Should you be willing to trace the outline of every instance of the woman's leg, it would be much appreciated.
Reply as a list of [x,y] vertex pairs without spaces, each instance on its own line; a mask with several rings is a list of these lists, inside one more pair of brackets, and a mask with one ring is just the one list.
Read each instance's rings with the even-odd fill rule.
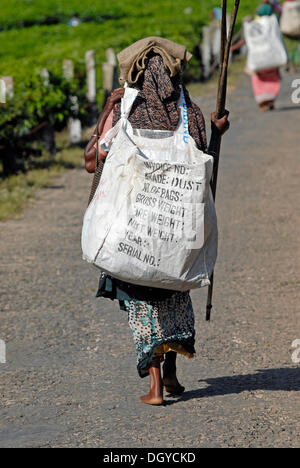
[[261,111],[261,112],[265,112],[269,110],[269,106],[267,102],[266,101],[264,102],[259,103],[259,107]]
[[161,375],[161,357],[156,355],[151,362],[149,367],[150,383],[150,388],[148,394],[140,397],[140,400],[144,403],[152,405],[163,405],[163,385]]
[[163,384],[167,392],[173,394],[179,394],[184,393],[185,387],[181,386],[177,379],[176,372],[176,364],[177,352],[171,351],[166,353],[165,360],[163,366]]
[[265,112],[269,110],[274,110],[275,106],[275,101],[273,100],[268,100],[270,101],[265,101],[259,104],[259,106],[262,112]]
[[[156,301],[124,300],[124,306],[128,313],[129,324],[132,331],[137,353],[137,367],[140,377],[144,377],[150,374],[150,388],[149,393],[141,398],[142,402],[150,404],[162,404],[163,400],[163,384],[161,376],[160,365],[163,359],[163,355],[167,354],[167,363],[164,369],[165,385],[168,392],[174,394],[180,394],[185,390],[179,383],[176,376],[176,356],[178,352],[190,358],[194,356],[195,352],[194,345],[194,315],[191,300],[189,293],[178,293],[171,298],[164,301],[154,302]],[[175,337],[176,342],[172,343]]]

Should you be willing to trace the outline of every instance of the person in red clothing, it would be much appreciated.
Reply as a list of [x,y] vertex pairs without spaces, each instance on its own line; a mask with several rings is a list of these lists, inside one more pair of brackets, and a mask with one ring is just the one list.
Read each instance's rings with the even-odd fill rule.
[[[264,112],[275,109],[275,101],[280,91],[281,85],[281,80],[279,70],[277,67],[276,69],[266,70],[254,73],[246,69],[246,71],[251,77],[252,88],[255,99],[261,111]],[[275,13],[278,15],[281,13],[281,8],[279,3],[268,0],[264,0],[257,10],[257,16],[270,16]],[[243,37],[241,40],[231,47],[231,52],[237,51],[246,44],[246,40]]]

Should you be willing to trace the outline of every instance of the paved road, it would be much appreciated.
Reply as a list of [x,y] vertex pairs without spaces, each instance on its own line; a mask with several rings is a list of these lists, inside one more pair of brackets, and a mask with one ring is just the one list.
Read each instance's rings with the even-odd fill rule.
[[[98,272],[81,260],[80,231],[90,178],[83,170],[75,170],[65,174],[52,186],[39,192],[38,198],[20,219],[1,223],[0,253],[1,257],[1,338],[7,342],[7,364],[0,364],[0,447],[8,447],[260,447],[264,446],[299,447],[299,403],[300,375],[299,364],[292,362],[292,342],[300,337],[299,294],[299,201],[297,194],[299,183],[299,108],[290,101],[290,78],[286,76],[276,112],[260,115],[251,95],[248,78],[228,99],[231,112],[232,130],[224,140],[217,201],[220,233],[220,253],[217,267],[214,307],[211,324],[204,321],[205,290],[192,293],[196,318],[197,358],[191,361],[179,356],[179,375],[187,390],[181,398],[167,398],[167,406],[155,408],[141,404],[138,398],[147,388],[148,381],[139,379],[136,372],[134,347],[125,314],[111,301],[94,298]],[[199,98],[199,102],[207,114],[214,107],[211,99]]]

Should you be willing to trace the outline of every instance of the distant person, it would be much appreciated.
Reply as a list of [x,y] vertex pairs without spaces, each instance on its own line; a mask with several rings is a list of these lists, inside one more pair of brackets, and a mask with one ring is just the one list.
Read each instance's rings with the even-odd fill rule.
[[[251,75],[252,88],[255,99],[261,111],[264,112],[275,109],[275,101],[280,91],[281,83],[280,73],[278,68],[255,72],[251,72],[246,68],[246,72]],[[278,2],[273,2],[269,0],[264,0],[257,10],[257,15],[261,17],[264,16],[270,16],[275,13],[280,14],[281,8]],[[232,52],[239,50],[239,49],[247,43],[244,38],[230,48]]]
[[74,13],[71,19],[69,20],[68,24],[69,26],[73,26],[73,27],[77,26],[81,24],[81,21],[79,17],[78,13]]
[[[290,70],[292,73],[296,73],[298,66],[299,68],[300,62],[300,40],[295,38],[295,45],[293,49],[288,52],[289,56],[290,66],[291,64]],[[282,6],[286,5],[285,4],[294,2],[297,0],[286,0],[283,4]]]
[[276,1],[268,0],[263,0],[261,5],[259,6],[257,10],[257,14],[260,16],[271,16],[272,14],[276,14],[279,19],[279,17],[282,11],[280,3]]

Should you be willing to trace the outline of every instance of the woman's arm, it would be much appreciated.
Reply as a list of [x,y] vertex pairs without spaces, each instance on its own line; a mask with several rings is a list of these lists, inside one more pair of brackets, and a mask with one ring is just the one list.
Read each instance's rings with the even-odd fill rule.
[[240,49],[240,48],[246,44],[246,42],[244,38],[243,38],[237,42],[237,43],[232,46],[231,45],[230,51],[233,52]]
[[[108,117],[113,109],[115,104],[120,101],[123,96],[125,91],[124,88],[118,88],[113,91],[111,95],[107,100],[104,109],[100,115],[92,136],[87,145],[85,149],[84,155],[85,163],[85,168],[89,173],[93,173],[95,171],[96,155],[97,135],[97,127],[99,137],[103,131],[105,123]],[[100,159],[104,159],[106,155],[102,154],[98,156]]]

